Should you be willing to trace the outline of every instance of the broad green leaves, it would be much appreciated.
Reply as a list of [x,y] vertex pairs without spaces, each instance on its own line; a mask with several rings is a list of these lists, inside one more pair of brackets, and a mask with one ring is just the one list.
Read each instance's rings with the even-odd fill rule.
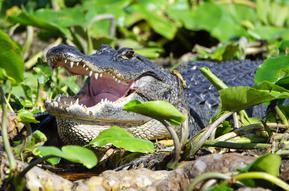
[[135,100],[130,102],[124,106],[124,110],[130,111],[142,114],[153,118],[159,120],[165,120],[174,125],[180,125],[186,118],[186,116],[179,111],[172,105],[169,103],[165,101],[160,101],[162,100],[156,101],[141,102],[136,100]]
[[55,158],[58,157],[63,158],[72,162],[78,163],[82,164],[88,168],[90,168],[94,167],[97,163],[97,159],[93,151],[83,147],[74,145],[66,145],[68,146],[63,146],[61,150],[56,147],[48,146],[46,146],[38,147],[34,152],[35,155],[44,156],[51,155],[56,157],[52,158],[48,159],[48,160],[51,164],[55,164],[59,163],[59,158]]
[[220,90],[221,108],[225,111],[239,111],[261,103],[268,102],[277,99],[282,99],[289,98],[289,90],[287,90],[279,86],[265,82],[257,86],[251,87],[244,86],[225,88],[227,89]]
[[0,80],[7,78],[13,83],[13,84],[21,82],[23,79],[24,68],[24,64],[21,53],[21,49],[7,34],[0,30]]
[[[238,36],[242,36],[246,35],[246,31],[245,30],[240,24],[240,22],[235,19],[230,12],[227,11],[228,7],[219,5],[212,3],[203,3],[194,10],[191,14],[191,18],[183,18],[185,23],[185,25],[187,28],[195,30],[202,29],[209,31],[213,36],[221,40],[222,41],[228,40],[231,38]],[[206,14],[209,12],[211,14]]]
[[138,138],[136,138],[130,133],[125,129],[116,126],[112,126],[110,129],[102,131],[97,137],[90,142],[90,144],[95,146],[102,147],[108,145],[106,144],[111,144],[118,148],[122,148],[126,150],[131,152],[150,153],[154,152],[154,146],[152,142]]
[[285,55],[281,55],[283,56],[273,57],[272,57],[264,61],[264,62],[256,72],[255,79],[255,83],[257,84],[263,81],[269,81],[273,83],[275,83],[279,80],[289,75],[289,56]]
[[80,15],[83,15],[83,12],[77,7],[73,8],[64,9],[60,11],[54,11],[50,9],[41,9],[33,13],[29,13],[24,10],[16,15],[13,15],[9,17],[11,21],[13,21],[19,23],[23,25],[29,25],[39,27],[39,28],[55,32],[59,31],[63,33],[67,38],[72,39],[72,35],[68,27],[80,25],[80,24],[84,23],[84,18]]
[[150,0],[146,1],[141,1],[138,3],[132,6],[131,9],[133,15],[138,15],[140,19],[145,19],[151,26],[155,31],[168,39],[173,39],[177,31],[177,27],[176,23],[175,23],[167,17],[165,13],[165,9],[168,5],[166,1],[162,0],[161,0],[157,2],[153,0]]
[[[110,43],[114,43],[116,28],[122,38],[129,38],[145,47],[157,47],[161,48],[166,42],[173,40],[184,42],[186,38],[180,36],[184,28],[191,31],[196,31],[205,30],[218,40],[223,42],[242,37],[255,40],[263,39],[270,40],[287,39],[289,36],[289,30],[287,29],[289,13],[289,5],[268,0],[254,2],[250,2],[246,5],[235,3],[220,3],[216,1],[207,1],[193,6],[189,1],[182,0],[178,1],[154,0],[139,1],[125,0],[118,1],[112,0],[106,1],[100,0],[93,0],[89,1],[84,1],[72,7],[65,7],[64,3],[58,11],[46,8],[30,11],[22,10],[8,15],[11,21],[25,25],[30,25],[47,30],[52,33],[60,32],[86,52],[85,41],[91,41],[95,49],[103,42]],[[149,41],[155,33],[159,34],[163,40],[158,42]],[[220,59],[226,50],[222,48],[212,56]],[[228,53],[224,59],[233,57]],[[232,51],[237,54],[238,51],[233,47]],[[185,46],[191,47],[189,41]],[[96,43],[94,39],[101,41]]]
[[286,51],[287,44],[282,42],[280,49],[282,51],[282,55],[276,57],[272,57],[265,60],[263,64],[257,69],[255,77],[255,86],[251,87],[244,86],[238,87],[231,87],[224,89],[220,91],[221,106],[222,110],[233,111],[237,111],[248,108],[255,105],[262,103],[269,102],[273,100],[289,98],[289,89],[288,91],[289,83],[289,56],[285,55]]

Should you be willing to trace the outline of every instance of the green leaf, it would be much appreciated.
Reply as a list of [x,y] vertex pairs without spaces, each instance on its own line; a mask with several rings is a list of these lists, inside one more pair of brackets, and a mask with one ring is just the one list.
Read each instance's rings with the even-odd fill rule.
[[45,134],[38,130],[37,130],[33,132],[31,138],[26,139],[26,141],[22,141],[18,144],[13,147],[13,151],[20,157],[21,155],[22,157],[25,156],[26,153],[29,153],[29,156],[32,151],[34,153],[36,148],[43,145],[47,140],[47,138],[45,135]]
[[8,79],[14,84],[21,82],[23,80],[24,76],[23,77],[24,71],[24,63],[22,57],[21,49],[7,34],[0,30],[0,67],[1,71],[0,72],[0,78],[1,76],[3,80],[3,77],[8,76]]
[[268,26],[270,25],[263,26],[259,25],[261,26],[256,26],[255,28],[248,30],[248,34],[249,32],[254,38],[266,40],[276,40],[281,38],[284,39],[288,39],[289,37],[289,29],[287,28],[280,27]]
[[50,146],[42,146],[38,147],[35,151],[34,149],[33,154],[38,156],[43,157],[49,155],[53,155],[56,157],[52,158],[47,159],[47,160],[50,164],[55,165],[59,163],[60,161],[60,159],[63,155],[62,151],[56,147]]
[[[33,153],[39,156],[43,156],[52,155],[58,157],[63,158],[69,161],[82,164],[88,168],[90,168],[94,167],[97,163],[97,159],[93,151],[83,147],[74,145],[69,145],[62,147],[62,151],[56,147],[48,146],[44,146],[38,147],[36,151]],[[52,158],[47,160],[49,162],[54,165],[59,163],[59,158]]]
[[222,41],[228,40],[234,37],[246,35],[246,32],[237,19],[227,10],[231,7],[223,6],[209,2],[203,3],[199,6],[192,12],[190,17],[184,17],[183,20],[186,28],[193,30],[199,30],[201,29],[206,30],[212,34],[215,37]]
[[281,157],[278,155],[269,153],[259,157],[253,162],[247,166],[244,170],[245,170],[248,172],[256,171],[261,172],[265,172],[277,177],[279,174],[281,162]]
[[172,20],[167,17],[165,11],[164,13],[163,8],[166,6],[167,2],[163,0],[161,0],[157,2],[153,0],[148,0],[146,1],[141,1],[138,3],[134,4],[131,8],[131,9],[134,14],[139,16],[144,19],[150,24],[154,31],[155,31],[168,39],[173,39],[177,31],[177,25]]
[[20,111],[19,109],[17,116],[19,120],[20,121],[24,123],[39,123],[39,121],[35,119],[35,118],[32,112],[31,112],[27,110],[21,109]]
[[133,112],[148,116],[155,119],[160,120],[165,120],[172,124],[173,125],[180,125],[185,121],[186,117],[186,116],[176,109],[173,105],[168,102],[159,100],[160,101],[154,101],[142,102],[135,100],[133,100],[126,104],[123,108],[124,110]]
[[54,32],[59,31],[63,33],[68,39],[72,39],[72,36],[70,31],[68,27],[81,25],[85,23],[85,21],[84,17],[79,16],[84,14],[82,9],[79,7],[75,7],[71,8],[67,8],[56,11],[51,9],[40,9],[34,12],[30,13],[29,13],[24,10],[19,14],[10,16],[9,19],[14,22],[19,23],[23,25],[29,25],[39,27],[39,28]]
[[65,155],[65,157],[62,157],[68,160],[76,163],[80,163],[87,167],[87,168],[91,168],[95,166],[97,164],[97,160],[96,156],[93,151],[83,147],[75,145],[68,145],[62,147],[62,150]]
[[[264,83],[263,85],[257,86],[256,87],[256,88],[244,86],[234,87],[227,88],[219,91],[220,95],[221,103],[221,109],[224,111],[238,111],[249,108],[251,106],[277,99],[284,99],[289,97],[289,91],[283,88],[276,85],[268,85],[268,83]],[[269,87],[273,87],[270,89],[265,89]]]
[[264,63],[258,68],[256,72],[255,79],[254,79],[256,84],[260,83],[263,81],[268,81],[274,83],[283,78],[289,75],[289,56],[283,55],[282,56],[274,57],[272,57],[264,61]]
[[97,137],[90,142],[90,144],[95,146],[102,147],[106,145],[111,144],[118,148],[122,148],[128,151],[132,152],[149,153],[153,153],[154,151],[154,146],[152,142],[138,138],[132,137],[134,136],[125,129],[117,126],[112,126],[110,129],[102,131]]
[[26,145],[31,148],[32,148],[38,145],[39,147],[39,145],[43,145],[47,140],[47,138],[45,134],[38,130],[34,131],[32,134],[32,138],[31,136],[30,142],[26,143]]
[[267,24],[268,22],[268,17],[270,9],[270,0],[257,0],[256,7],[256,9],[258,17],[263,23]]
[[[256,172],[265,172],[274,176],[277,177],[279,176],[280,167],[281,163],[281,157],[278,155],[269,153],[259,157],[251,163],[249,164],[245,167],[239,170],[241,172],[239,173]],[[246,185],[251,187],[255,187],[259,186],[267,188],[272,188],[272,184],[271,184],[264,180],[245,179],[241,181]]]

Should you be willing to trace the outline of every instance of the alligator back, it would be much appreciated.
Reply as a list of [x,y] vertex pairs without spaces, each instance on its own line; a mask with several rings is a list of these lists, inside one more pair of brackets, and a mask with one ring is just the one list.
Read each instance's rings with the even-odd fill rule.
[[[207,67],[217,76],[222,80],[229,86],[252,86],[255,73],[256,69],[263,61],[239,60],[234,61],[218,62],[204,61],[187,62],[182,64],[178,69],[186,81],[187,85],[184,94],[189,106],[199,115],[205,126],[209,120],[216,112],[218,108],[219,102],[219,96],[218,92],[215,88],[203,74],[198,70],[202,67]],[[253,116],[260,116],[263,112],[265,107],[259,107],[253,110]]]

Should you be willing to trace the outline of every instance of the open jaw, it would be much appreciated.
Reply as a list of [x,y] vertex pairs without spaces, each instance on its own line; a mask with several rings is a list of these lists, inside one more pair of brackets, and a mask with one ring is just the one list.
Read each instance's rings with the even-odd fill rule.
[[92,112],[97,108],[103,106],[104,104],[109,105],[114,105],[114,107],[121,107],[130,100],[134,97],[129,95],[135,91],[134,87],[135,81],[133,80],[125,80],[121,75],[111,71],[96,71],[92,64],[82,60],[74,61],[76,60],[65,58],[59,57],[57,58],[49,58],[48,61],[53,68],[58,67],[62,67],[66,69],[69,73],[76,75],[83,75],[89,77],[84,85],[78,94],[74,96],[61,96],[57,99],[53,101],[47,103],[48,109],[58,110],[58,112],[61,110],[68,110],[73,108],[75,110],[79,110],[80,107],[86,108],[87,112],[91,111]]

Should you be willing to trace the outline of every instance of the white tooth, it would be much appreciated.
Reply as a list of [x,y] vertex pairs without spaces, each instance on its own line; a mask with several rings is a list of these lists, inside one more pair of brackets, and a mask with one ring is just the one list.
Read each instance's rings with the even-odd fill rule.
[[64,63],[67,63],[67,60],[65,58]]
[[72,68],[74,64],[73,62],[70,62],[70,67]]
[[80,65],[79,64],[79,62],[76,62],[76,66]]
[[79,98],[77,98],[75,104],[79,104]]
[[89,76],[92,76],[93,72],[91,71],[90,70]]
[[98,79],[98,73],[95,73],[95,79]]
[[85,68],[86,67],[84,63],[82,67]]
[[89,69],[88,67],[85,68],[87,72]]
[[102,77],[102,73],[98,76],[101,77]]

